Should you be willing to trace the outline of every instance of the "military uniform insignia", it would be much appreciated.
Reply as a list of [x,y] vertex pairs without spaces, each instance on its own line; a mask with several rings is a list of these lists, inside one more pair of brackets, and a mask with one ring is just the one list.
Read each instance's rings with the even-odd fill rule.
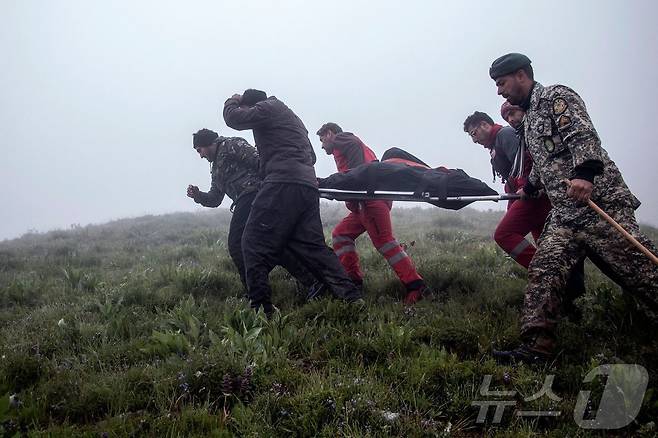
[[555,149],[555,145],[552,139],[550,138],[546,138],[544,141],[544,145],[547,151],[547,152],[552,153]]
[[559,115],[565,112],[568,106],[567,102],[562,98],[556,98],[553,102],[553,112],[555,115]]
[[571,118],[565,115],[561,115],[558,119],[557,122],[558,128],[563,128],[571,124]]

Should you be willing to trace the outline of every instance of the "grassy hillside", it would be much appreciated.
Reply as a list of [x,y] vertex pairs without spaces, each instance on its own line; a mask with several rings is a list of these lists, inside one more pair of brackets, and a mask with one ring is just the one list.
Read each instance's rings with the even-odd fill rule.
[[[501,212],[394,209],[395,230],[427,282],[446,297],[445,302],[427,300],[407,309],[399,303],[404,291],[387,264],[364,236],[357,242],[366,278],[367,307],[364,311],[327,298],[308,303],[284,271],[273,271],[274,302],[282,311],[270,322],[249,310],[225,245],[230,214],[226,211],[146,217],[23,237],[0,243],[0,435],[9,436],[22,432],[55,436],[383,436],[601,436],[578,427],[572,417],[577,393],[584,388],[600,392],[601,384],[582,384],[583,376],[600,363],[638,363],[649,370],[651,380],[640,415],[619,434],[655,436],[652,420],[658,416],[656,325],[637,311],[637,303],[588,265],[588,292],[568,314],[583,314],[579,324],[566,319],[560,328],[560,356],[555,363],[540,367],[497,365],[490,357],[491,344],[510,348],[518,343],[518,318],[527,273],[496,247],[490,237]],[[515,391],[516,410],[560,410],[560,417],[522,418],[507,407],[500,425],[492,424],[492,411],[484,424],[476,423],[478,409],[472,401],[497,399],[480,395],[480,385],[485,375],[492,375],[491,390]],[[540,390],[547,375],[555,375],[553,390],[562,400],[523,401]],[[323,207],[326,236],[345,211],[334,203]],[[648,227],[644,229],[657,241],[658,231]]]

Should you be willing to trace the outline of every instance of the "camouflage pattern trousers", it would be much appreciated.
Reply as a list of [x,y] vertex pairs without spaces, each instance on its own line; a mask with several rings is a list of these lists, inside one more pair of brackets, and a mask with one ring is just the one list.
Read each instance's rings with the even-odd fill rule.
[[[587,257],[614,281],[622,287],[625,293],[631,293],[647,306],[653,312],[658,312],[658,267],[645,255],[638,250],[615,229],[592,210],[572,223],[561,223],[552,213],[538,243],[538,249],[529,266],[528,281],[521,319],[521,337],[533,349],[551,354],[555,344],[555,332],[568,276],[574,265]],[[605,211],[650,251],[657,254],[655,245],[640,231],[632,207],[606,207]]]

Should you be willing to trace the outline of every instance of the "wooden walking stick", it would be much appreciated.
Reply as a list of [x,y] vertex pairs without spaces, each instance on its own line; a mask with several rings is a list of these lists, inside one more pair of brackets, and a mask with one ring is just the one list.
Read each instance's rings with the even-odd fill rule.
[[604,211],[595,203],[590,199],[588,199],[588,205],[610,224],[614,227],[629,241],[638,249],[642,252],[648,257],[658,266],[658,257],[651,252],[634,237],[629,233],[618,223]]
[[[611,225],[615,228],[629,241],[639,250],[652,260],[658,266],[658,257],[650,251],[641,243],[634,237],[629,233],[617,222],[611,217],[595,203],[589,198],[586,204],[595,211],[604,219]],[[562,181],[569,186],[571,185],[571,181],[567,180]]]

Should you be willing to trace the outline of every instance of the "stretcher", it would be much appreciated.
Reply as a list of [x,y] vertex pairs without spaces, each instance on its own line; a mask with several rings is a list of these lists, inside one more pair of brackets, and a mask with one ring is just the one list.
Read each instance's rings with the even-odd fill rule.
[[328,177],[318,179],[321,198],[344,201],[381,200],[419,202],[426,202],[442,208],[457,210],[475,201],[496,201],[518,199],[517,194],[500,194],[478,179],[471,177],[462,170],[443,167],[432,168],[419,159],[405,151],[397,148],[392,148],[385,152],[382,162],[376,161],[364,164],[346,172],[332,174]]
[[345,190],[325,188],[319,188],[320,198],[339,201],[382,200],[398,201],[419,202],[437,202],[441,201],[456,202],[495,201],[493,202],[519,199],[521,195],[513,194],[479,195],[463,196],[453,196],[442,198],[434,196],[427,192],[423,192],[417,195],[413,192],[381,191],[377,191],[369,192],[365,190]]

